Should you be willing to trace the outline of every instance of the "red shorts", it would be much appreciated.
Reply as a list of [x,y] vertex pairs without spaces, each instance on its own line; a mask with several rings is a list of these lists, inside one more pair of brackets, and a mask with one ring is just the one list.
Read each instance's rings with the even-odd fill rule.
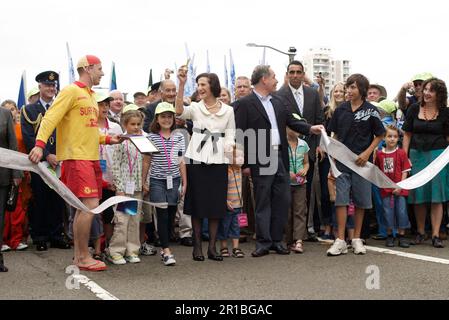
[[79,198],[96,198],[101,199],[102,195],[102,173],[99,161],[81,160],[65,160],[62,162],[61,173],[61,181]]

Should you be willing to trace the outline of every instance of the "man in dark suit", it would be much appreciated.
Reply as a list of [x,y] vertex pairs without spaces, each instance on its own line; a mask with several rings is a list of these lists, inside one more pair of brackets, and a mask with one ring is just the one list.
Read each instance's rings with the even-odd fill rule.
[[[70,245],[64,240],[63,231],[63,216],[65,208],[65,202],[59,195],[44,182],[38,174],[31,173],[31,185],[33,196],[29,209],[29,213],[30,233],[33,241],[38,251],[47,251],[47,242],[50,241],[52,247],[64,249],[70,249]],[[46,71],[37,75],[35,79],[39,84],[40,96],[39,100],[35,104],[30,104],[22,108],[21,121],[21,126],[24,144],[28,153],[34,148],[36,141],[35,141],[41,120],[52,103],[56,92],[57,84],[59,77],[57,73],[53,71]],[[49,167],[55,169],[59,169],[59,164],[56,158],[56,130],[50,138],[44,150],[44,154],[43,161],[47,162]]]
[[[288,64],[286,76],[288,81],[278,90],[276,94],[283,99],[288,106],[291,112],[297,114],[311,125],[324,124],[324,115],[318,91],[305,85],[304,84],[305,73],[304,68],[301,62],[294,60]],[[329,196],[327,190],[327,176],[329,169],[328,162],[321,162],[317,159],[317,155],[323,159],[324,154],[319,147],[319,136],[310,136],[305,139],[310,148],[309,153],[309,163],[310,167],[307,176],[307,200],[310,204],[311,187],[312,187],[315,164],[318,163],[319,167],[319,172],[324,174],[320,176],[321,188],[321,202],[323,210],[331,210],[330,205]]]
[[[22,172],[5,168],[0,168],[0,248],[2,247],[3,241],[3,231],[5,214],[8,192],[12,183],[19,186],[22,176]],[[0,108],[0,147],[17,151],[17,142],[14,127],[14,123],[11,112],[5,108]],[[0,272],[6,272],[9,270],[4,265],[2,253],[0,251]]]
[[252,257],[260,257],[268,254],[270,249],[274,250],[279,254],[290,254],[289,250],[282,245],[283,230],[287,221],[288,209],[290,203],[288,146],[286,131],[287,126],[296,131],[306,135],[311,134],[319,134],[324,127],[320,125],[313,126],[295,118],[282,99],[272,94],[276,91],[277,82],[273,70],[268,66],[260,65],[255,68],[250,81],[254,87],[253,93],[239,100],[234,103],[236,127],[244,132],[237,132],[237,142],[243,142],[242,134],[246,135],[245,142],[245,157],[244,172],[249,170],[253,180],[256,200],[256,250],[252,253]]

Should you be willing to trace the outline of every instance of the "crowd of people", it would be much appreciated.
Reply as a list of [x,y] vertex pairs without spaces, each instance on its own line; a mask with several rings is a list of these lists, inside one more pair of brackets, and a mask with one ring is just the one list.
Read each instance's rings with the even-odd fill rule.
[[[203,241],[208,240],[206,259],[221,261],[228,257],[242,258],[246,256],[239,244],[244,241],[256,240],[252,257],[261,257],[273,252],[283,255],[306,252],[305,240],[329,242],[328,256],[344,255],[351,248],[355,254],[366,254],[365,244],[377,226],[373,239],[384,240],[387,247],[421,245],[430,233],[433,247],[442,249],[447,219],[446,204],[449,199],[449,168],[445,168],[424,186],[411,190],[379,188],[363,178],[355,171],[336,161],[340,176],[334,177],[328,156],[320,147],[320,135],[325,131],[357,155],[356,165],[362,167],[371,161],[396,184],[424,169],[448,147],[449,121],[447,90],[445,82],[428,73],[418,74],[402,86],[394,99],[388,99],[384,86],[370,83],[364,75],[352,74],[345,82],[334,85],[328,97],[325,92],[326,79],[319,75],[315,82],[307,78],[302,62],[293,60],[289,63],[279,90],[276,75],[269,65],[256,65],[251,77],[237,76],[234,93],[221,86],[217,74],[201,73],[196,78],[196,92],[191,96],[183,96],[188,74],[187,65],[177,70],[177,86],[167,70],[163,81],[154,84],[145,92],[135,92],[132,103],[117,89],[106,94],[92,91],[103,75],[101,60],[94,55],[85,55],[77,63],[78,80],[57,92],[59,76],[55,71],[45,71],[35,77],[39,85],[28,93],[28,104],[19,110],[13,100],[5,100],[0,107],[0,147],[27,153],[33,163],[43,162],[90,210],[117,194],[155,203],[168,203],[164,208],[136,201],[122,202],[97,215],[69,207],[57,192],[47,185],[38,174],[0,168],[0,271],[7,271],[2,253],[12,250],[27,250],[31,240],[37,251],[74,248],[73,264],[86,271],[107,270],[106,261],[116,265],[141,262],[139,255],[159,255],[163,264],[170,267],[176,264],[172,242],[192,247],[193,261],[204,261]],[[160,152],[143,154],[127,139],[129,135],[146,136]]]

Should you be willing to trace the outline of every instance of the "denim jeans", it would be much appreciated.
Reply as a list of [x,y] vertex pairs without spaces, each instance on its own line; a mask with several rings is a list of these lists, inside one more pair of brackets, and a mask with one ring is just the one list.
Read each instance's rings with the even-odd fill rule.
[[386,227],[393,229],[393,228],[406,229],[410,228],[410,223],[408,217],[407,209],[407,205],[405,197],[401,196],[389,196],[382,199],[384,212],[384,216],[386,221]]
[[217,239],[219,240],[236,239],[240,239],[240,229],[238,221],[238,215],[241,211],[241,208],[236,208],[232,211],[228,210],[226,216],[220,220],[218,228],[218,232]]

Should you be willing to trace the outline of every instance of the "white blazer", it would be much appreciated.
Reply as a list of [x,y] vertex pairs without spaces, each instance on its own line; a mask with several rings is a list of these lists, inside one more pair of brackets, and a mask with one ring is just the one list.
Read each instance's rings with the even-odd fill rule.
[[186,120],[191,119],[193,123],[193,134],[187,149],[185,156],[193,160],[209,164],[230,164],[229,159],[225,157],[225,152],[232,152],[235,142],[235,124],[234,111],[232,107],[223,103],[220,110],[216,114],[211,113],[207,110],[203,101],[198,103],[194,102],[189,106],[184,106],[184,110],[180,118]]

